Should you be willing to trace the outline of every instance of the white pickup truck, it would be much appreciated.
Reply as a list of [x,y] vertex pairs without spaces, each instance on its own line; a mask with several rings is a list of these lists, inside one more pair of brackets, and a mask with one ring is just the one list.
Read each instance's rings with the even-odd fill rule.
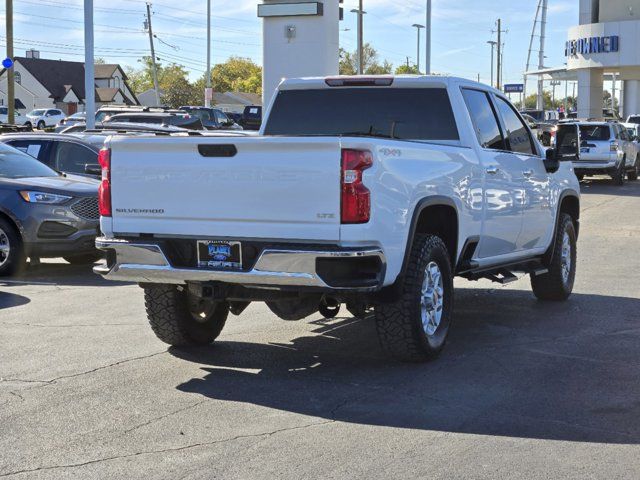
[[381,343],[396,359],[418,361],[437,357],[444,345],[453,320],[454,276],[506,283],[516,278],[514,272],[531,273],[533,292],[541,300],[564,300],[571,294],[574,282],[580,207],[579,185],[571,163],[579,154],[579,134],[576,125],[560,127],[556,149],[545,151],[504,95],[490,87],[458,78],[409,76],[405,77],[345,77],[285,80],[280,86],[258,136],[209,134],[136,137],[113,136],[100,154],[103,175],[100,198],[102,236],[96,246],[106,252],[107,263],[95,269],[108,279],[138,282],[144,290],[148,319],[156,335],[167,344],[185,346],[211,343],[220,333],[230,312],[239,316],[251,301],[264,301],[274,313],[285,320],[300,320],[319,311],[331,318],[343,304],[357,317],[373,311]]

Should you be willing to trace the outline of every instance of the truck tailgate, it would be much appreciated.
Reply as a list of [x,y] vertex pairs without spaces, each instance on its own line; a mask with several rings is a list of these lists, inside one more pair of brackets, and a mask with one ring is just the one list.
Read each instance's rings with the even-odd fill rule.
[[113,137],[110,143],[112,151],[112,174],[113,231],[117,234],[150,234],[201,237],[292,239],[310,238],[320,241],[337,241],[340,233],[340,195],[341,155],[339,140],[335,138],[229,137],[159,137],[149,138]]

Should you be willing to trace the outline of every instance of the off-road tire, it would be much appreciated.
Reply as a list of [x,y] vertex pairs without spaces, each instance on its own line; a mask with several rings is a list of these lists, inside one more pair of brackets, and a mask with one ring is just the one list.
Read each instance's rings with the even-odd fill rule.
[[95,263],[102,258],[102,254],[98,252],[94,253],[90,253],[81,255],[67,256],[63,257],[65,261],[72,265],[79,266],[87,265],[91,265]]
[[627,179],[630,181],[636,181],[638,180],[638,176],[640,169],[640,156],[638,156],[632,169],[633,170],[631,170],[627,172]]
[[625,181],[626,172],[625,168],[626,160],[623,159],[621,163],[615,172],[612,176],[612,178],[614,185],[619,186],[623,186]]
[[[453,271],[448,250],[442,239],[433,235],[420,235],[415,238],[412,246],[405,273],[399,281],[399,295],[394,302],[378,303],[374,308],[378,337],[382,347],[396,359],[407,362],[421,362],[434,359],[440,354],[446,342],[452,319],[453,301]],[[425,269],[431,262],[435,262],[441,271],[444,294],[441,323],[433,335],[428,337],[423,327],[421,313],[422,287],[425,276]]]
[[195,320],[191,312],[189,297],[186,289],[172,285],[143,286],[144,290],[145,305],[149,323],[156,336],[163,342],[176,347],[185,347],[211,344],[220,334],[225,324],[229,310],[228,304],[224,302],[217,303],[212,313],[206,317],[205,321],[200,322]]
[[10,249],[7,259],[0,267],[0,276],[9,276],[24,270],[26,266],[26,259],[23,242],[20,234],[17,229],[12,223],[5,219],[0,217],[0,229],[7,237]]
[[[575,225],[571,216],[567,214],[561,214],[555,235],[553,253],[548,266],[548,273],[531,277],[531,284],[534,294],[539,300],[548,301],[564,301],[568,299],[573,290],[576,272],[577,250],[577,238]],[[562,272],[563,268],[562,259],[563,242],[565,233],[568,234],[571,247],[571,264],[570,273],[566,281]]]

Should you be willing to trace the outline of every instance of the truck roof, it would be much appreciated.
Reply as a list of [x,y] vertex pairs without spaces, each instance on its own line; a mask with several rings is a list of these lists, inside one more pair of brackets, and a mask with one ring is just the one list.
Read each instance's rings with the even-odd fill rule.
[[[363,75],[361,76],[305,77],[301,78],[284,79],[279,86],[278,90],[294,90],[345,87],[359,87],[374,86],[382,88],[418,88],[449,87],[455,85],[461,85],[479,88],[503,95],[504,93],[488,85],[460,77],[439,75]],[[344,81],[344,85],[339,84]]]

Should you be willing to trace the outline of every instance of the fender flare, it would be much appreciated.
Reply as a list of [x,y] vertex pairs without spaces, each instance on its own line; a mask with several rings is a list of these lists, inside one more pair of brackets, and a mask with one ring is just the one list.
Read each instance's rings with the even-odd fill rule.
[[24,238],[24,228],[22,224],[18,218],[11,212],[0,206],[0,214],[7,217],[8,218],[15,224],[21,237]]
[[[569,197],[572,197],[576,199],[580,208],[580,194],[576,191],[572,189],[567,189],[560,194],[557,205],[555,225],[551,243],[548,250],[543,256],[543,262],[545,265],[549,265],[555,252],[555,241],[561,213],[561,206],[565,199]],[[576,239],[579,239],[580,223],[580,215],[575,219]]]

